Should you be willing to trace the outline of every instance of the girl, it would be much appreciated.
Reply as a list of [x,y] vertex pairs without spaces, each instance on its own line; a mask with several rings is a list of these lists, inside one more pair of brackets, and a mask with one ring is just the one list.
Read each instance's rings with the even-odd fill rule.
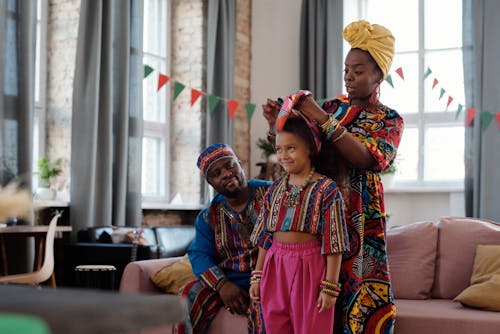
[[341,193],[333,180],[318,173],[320,155],[319,128],[296,116],[287,118],[281,131],[277,133],[275,146],[279,163],[287,173],[284,177],[274,182],[267,192],[263,208],[251,239],[259,248],[258,260],[251,279],[250,298],[261,301],[265,326],[267,334],[280,333],[332,333],[334,318],[334,305],[340,290],[338,279],[342,253],[347,249],[347,237],[344,214],[344,205]]

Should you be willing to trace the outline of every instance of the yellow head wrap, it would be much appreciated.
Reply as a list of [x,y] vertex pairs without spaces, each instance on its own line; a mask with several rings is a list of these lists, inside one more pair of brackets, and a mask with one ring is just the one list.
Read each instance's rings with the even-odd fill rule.
[[391,66],[394,54],[394,46],[395,40],[391,32],[381,25],[373,24],[373,25],[366,21],[361,20],[353,22],[346,26],[343,32],[343,37],[351,46],[351,48],[358,48],[367,51],[373,58],[382,71],[385,79],[387,76]]

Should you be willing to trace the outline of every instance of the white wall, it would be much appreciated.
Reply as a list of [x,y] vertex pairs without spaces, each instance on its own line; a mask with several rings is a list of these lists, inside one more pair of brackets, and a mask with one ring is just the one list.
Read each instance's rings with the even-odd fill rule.
[[[267,97],[275,98],[279,96],[285,96],[294,90],[299,89],[299,37],[301,0],[252,0],[252,54],[251,77],[251,101],[258,104],[252,119],[250,135],[251,145],[251,177],[257,176],[258,172],[255,164],[261,160],[260,152],[255,143],[259,137],[265,137],[268,126],[262,115],[261,105],[265,102]],[[418,221],[429,220],[437,221],[441,216],[464,216],[464,195],[462,191],[430,191],[426,192],[398,191],[389,190],[385,197],[386,210],[390,215],[389,225],[403,225]]]

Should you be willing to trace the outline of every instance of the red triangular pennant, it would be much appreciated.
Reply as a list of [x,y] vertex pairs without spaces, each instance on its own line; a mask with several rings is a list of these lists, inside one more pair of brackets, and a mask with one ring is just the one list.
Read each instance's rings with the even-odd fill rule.
[[401,80],[404,80],[404,76],[402,67],[399,68],[394,71],[403,79]]
[[202,92],[196,89],[193,89],[192,87],[191,92],[191,106],[195,103],[202,93]]
[[473,122],[472,121],[476,115],[477,114],[477,110],[474,108],[472,107],[467,109],[466,122],[466,126],[471,126],[469,125]]
[[497,122],[498,124],[499,129],[500,127],[500,112],[497,112],[496,115]]
[[454,99],[452,98],[454,97],[449,96],[448,99],[447,103],[447,107],[445,108],[448,108]]
[[159,75],[158,82],[158,86],[157,91],[159,91],[170,79],[170,77],[161,73]]
[[234,115],[239,104],[239,102],[235,100],[227,100],[227,103],[229,115],[230,119],[233,119]]
[[436,78],[434,78],[432,86],[432,89],[436,88],[435,87],[439,82]]

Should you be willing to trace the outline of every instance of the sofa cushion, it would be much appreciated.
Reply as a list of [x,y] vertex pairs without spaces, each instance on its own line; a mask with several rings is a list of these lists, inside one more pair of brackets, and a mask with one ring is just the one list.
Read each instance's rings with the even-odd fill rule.
[[473,269],[473,264],[475,256],[475,251],[478,245],[483,244],[500,245],[500,225],[489,221],[471,218],[449,217],[442,217],[438,225],[438,248],[436,262],[436,269],[433,289],[431,294],[433,298],[453,299],[469,285]]
[[430,333],[477,334],[486,334],[497,333],[500,326],[500,315],[496,312],[478,310],[464,307],[459,303],[451,300],[439,299],[415,300],[395,299],[397,310],[394,333],[415,334]]
[[479,245],[477,248],[471,280],[471,285],[459,294],[455,299],[464,305],[477,308],[494,311],[500,311],[500,245]]
[[438,232],[436,223],[430,222],[419,222],[403,226],[390,228],[387,232],[387,248],[389,265],[394,296],[398,299],[427,299],[430,295],[434,277]]
[[167,293],[174,294],[178,294],[181,290],[187,283],[196,279],[196,278],[192,270],[191,264],[186,254],[181,260],[174,263],[169,264],[162,268],[151,276],[151,280],[158,288]]
[[177,226],[155,227],[158,242],[158,246],[159,258],[173,257],[178,256],[182,256],[186,254],[189,246],[194,238],[195,230],[194,226],[188,225],[190,226]]

